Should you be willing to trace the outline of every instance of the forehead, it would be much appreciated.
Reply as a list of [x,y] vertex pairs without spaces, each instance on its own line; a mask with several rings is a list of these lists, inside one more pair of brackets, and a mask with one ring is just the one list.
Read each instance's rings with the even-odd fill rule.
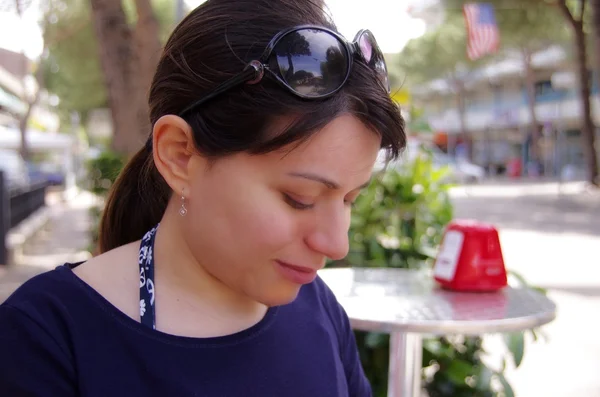
[[337,175],[343,173],[370,173],[377,156],[381,142],[380,137],[353,115],[342,115],[332,121],[306,141],[291,150],[287,148],[268,154],[263,160],[274,163],[278,163],[279,168],[300,167],[307,171],[321,171],[326,170]]

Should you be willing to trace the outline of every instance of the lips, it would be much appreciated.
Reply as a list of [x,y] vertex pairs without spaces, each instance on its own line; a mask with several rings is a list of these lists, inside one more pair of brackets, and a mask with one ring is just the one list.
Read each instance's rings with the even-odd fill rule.
[[282,261],[276,260],[276,266],[280,274],[287,280],[297,284],[308,284],[312,282],[316,278],[317,274],[316,269],[300,266],[290,264]]

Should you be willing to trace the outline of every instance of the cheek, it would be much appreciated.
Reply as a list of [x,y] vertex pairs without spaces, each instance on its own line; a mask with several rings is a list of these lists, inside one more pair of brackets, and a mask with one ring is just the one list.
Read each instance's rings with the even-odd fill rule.
[[297,237],[299,228],[294,220],[292,212],[282,207],[282,205],[266,205],[259,202],[254,202],[242,208],[236,214],[236,225],[238,220],[240,222],[237,227],[248,242],[252,244],[249,248],[269,250],[278,250],[288,245],[292,244]]
[[197,192],[199,199],[191,202],[188,214],[193,220],[190,226],[193,235],[202,236],[200,244],[206,247],[209,243],[212,248],[220,251],[230,257],[247,261],[248,257],[259,258],[271,257],[273,253],[293,243],[298,237],[300,228],[294,214],[277,194],[266,189],[236,188],[222,185],[208,193]]

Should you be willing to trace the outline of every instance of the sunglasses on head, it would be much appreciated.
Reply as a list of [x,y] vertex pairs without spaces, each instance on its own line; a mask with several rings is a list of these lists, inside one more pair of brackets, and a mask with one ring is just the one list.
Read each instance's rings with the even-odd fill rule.
[[266,72],[296,96],[307,99],[322,99],[332,95],[342,88],[349,77],[354,58],[358,57],[376,72],[383,87],[390,92],[386,63],[383,54],[370,30],[362,30],[357,33],[353,42],[349,42],[339,34],[327,28],[309,25],[304,25],[285,30],[274,36],[259,59],[251,61],[242,72],[219,85],[210,93],[185,108],[179,115],[184,117],[211,99],[241,84],[255,84],[261,81]]

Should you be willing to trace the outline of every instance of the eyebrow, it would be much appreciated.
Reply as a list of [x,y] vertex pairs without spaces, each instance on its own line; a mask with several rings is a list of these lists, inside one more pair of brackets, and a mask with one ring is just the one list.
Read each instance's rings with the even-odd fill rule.
[[[287,175],[294,177],[302,178],[321,183],[328,188],[333,190],[340,189],[340,184],[333,181],[322,176],[316,174],[304,172],[291,172]],[[356,189],[362,189],[367,187],[371,182],[370,178],[369,180],[361,185]]]

